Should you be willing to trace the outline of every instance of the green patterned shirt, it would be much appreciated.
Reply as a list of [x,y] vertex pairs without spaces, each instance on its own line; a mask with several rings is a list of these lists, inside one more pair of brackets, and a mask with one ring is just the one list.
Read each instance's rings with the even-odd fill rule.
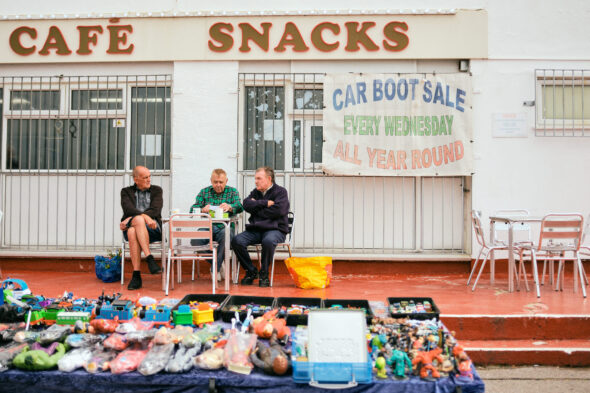
[[[215,192],[212,186],[208,186],[200,191],[196,197],[195,203],[190,207],[190,213],[192,213],[195,208],[202,208],[207,205],[218,206],[223,203],[226,203],[231,206],[232,210],[229,214],[230,217],[240,213],[243,211],[238,191],[232,187],[226,186],[223,192],[219,194]],[[225,226],[221,223],[217,223],[216,226],[221,227]]]

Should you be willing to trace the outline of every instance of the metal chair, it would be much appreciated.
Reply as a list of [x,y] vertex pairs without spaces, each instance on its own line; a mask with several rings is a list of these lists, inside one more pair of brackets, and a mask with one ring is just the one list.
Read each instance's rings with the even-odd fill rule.
[[[537,269],[537,259],[544,259],[550,261],[559,261],[556,285],[555,290],[563,290],[564,272],[565,260],[572,260],[574,267],[574,292],[577,292],[577,286],[578,274],[580,279],[580,284],[584,298],[586,297],[584,272],[579,255],[579,251],[583,232],[583,217],[579,214],[549,214],[544,217],[541,223],[540,237],[537,245],[520,246],[523,252],[530,252],[533,265],[533,273],[536,287],[537,297],[540,297],[539,279]],[[567,255],[571,252],[571,256]]]
[[[481,212],[472,209],[471,218],[472,216],[472,222],[477,241],[481,248],[472,268],[470,275],[467,282],[469,286],[474,273],[477,269],[480,258],[485,251],[484,257],[478,274],[471,290],[474,291],[490,254],[493,251],[508,251],[508,246],[503,243],[494,243],[489,244],[486,242],[482,224],[481,223]],[[495,261],[490,259],[490,282],[493,282],[494,266]],[[518,279],[516,283],[519,283]]]
[[[172,214],[168,223],[169,227],[168,248],[165,267],[163,272],[166,276],[165,281],[165,294],[168,295],[171,282],[174,290],[174,262],[178,261],[177,266],[178,282],[180,282],[181,269],[180,264],[182,260],[190,260],[211,259],[214,267],[217,259],[217,244],[213,240],[212,220],[208,214],[196,213]],[[200,239],[209,240],[208,244],[194,246],[190,244],[190,239]],[[216,284],[215,274],[212,274],[212,293],[215,294]]]
[[[532,236],[531,225],[526,222],[522,222],[517,225],[513,225],[512,229],[516,239],[523,238],[527,239],[513,242],[515,248],[516,247],[522,244],[532,244]],[[505,239],[500,236],[503,233],[507,234],[509,230],[509,224],[502,222],[496,222],[494,225],[493,239],[496,244],[505,244],[507,240],[507,236]],[[530,217],[530,212],[525,209],[502,209],[494,212],[494,216]],[[516,278],[518,283],[522,277],[524,281],[526,290],[529,291],[529,288],[523,256],[519,254],[519,260],[520,260],[518,272]]]
[[[288,253],[289,253],[289,257],[292,257],[291,247],[292,245],[292,237],[294,222],[294,213],[289,211],[288,216],[288,229],[289,231],[286,236],[286,241],[282,243],[277,244],[277,248],[275,248],[275,252],[273,255],[272,259],[271,274],[270,285],[272,288],[274,279],[274,274],[275,258],[278,247],[286,248]],[[256,244],[252,246],[254,246],[257,253],[259,263],[261,263],[261,252],[262,248],[261,244]],[[234,270],[234,282],[238,282],[239,276],[240,264],[237,262],[237,266]]]

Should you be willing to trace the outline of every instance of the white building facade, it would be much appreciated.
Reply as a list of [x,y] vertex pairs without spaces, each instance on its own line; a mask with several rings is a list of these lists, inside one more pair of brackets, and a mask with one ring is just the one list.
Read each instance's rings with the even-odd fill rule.
[[[212,168],[224,168],[244,198],[253,187],[253,171],[264,164],[276,168],[277,182],[288,189],[295,218],[294,249],[298,254],[326,254],[341,258],[366,259],[470,259],[472,254],[470,210],[482,210],[485,217],[500,209],[527,209],[533,214],[576,211],[587,215],[590,186],[583,177],[589,167],[590,115],[590,49],[584,33],[590,28],[583,18],[590,9],[583,1],[552,2],[540,8],[535,1],[436,1],[396,3],[395,10],[386,0],[362,4],[350,1],[266,5],[230,1],[202,4],[186,1],[140,2],[102,2],[92,13],[80,2],[63,1],[57,10],[43,2],[1,5],[0,12],[0,88],[2,92],[0,191],[0,240],[5,254],[86,255],[117,247],[122,239],[117,224],[121,215],[119,190],[130,183],[132,166],[145,165],[154,173],[152,182],[165,188],[164,216],[171,208],[187,211],[199,190],[208,184]],[[429,173],[398,170],[376,175],[323,172],[328,134],[324,120],[330,97],[324,89],[325,78],[350,73],[354,75],[381,75],[399,81],[409,75],[446,78],[456,75],[469,81],[466,102],[470,115],[466,124],[468,172]]]

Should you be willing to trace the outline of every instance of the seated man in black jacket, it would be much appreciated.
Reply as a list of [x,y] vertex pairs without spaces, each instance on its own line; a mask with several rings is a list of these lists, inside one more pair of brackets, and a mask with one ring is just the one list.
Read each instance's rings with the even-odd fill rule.
[[[286,189],[274,183],[274,170],[268,166],[256,169],[255,180],[256,187],[242,203],[244,210],[250,213],[249,224],[246,224],[246,230],[233,238],[231,245],[241,265],[246,270],[246,274],[240,283],[244,285],[251,285],[255,279],[259,278],[259,287],[269,287],[270,283],[268,273],[268,267],[272,260],[275,249],[278,243],[284,242],[288,231],[288,221],[289,203],[288,194]],[[255,268],[246,247],[253,244],[262,244],[261,267],[260,272]]]
[[121,189],[121,204],[123,211],[123,216],[120,223],[120,228],[123,232],[124,239],[129,241],[130,254],[134,272],[128,287],[129,291],[141,288],[142,282],[140,271],[141,252],[143,251],[151,274],[161,273],[161,269],[150,252],[149,244],[161,240],[161,211],[163,204],[163,192],[161,187],[151,184],[151,176],[148,168],[141,166],[136,166],[133,170],[134,185]]

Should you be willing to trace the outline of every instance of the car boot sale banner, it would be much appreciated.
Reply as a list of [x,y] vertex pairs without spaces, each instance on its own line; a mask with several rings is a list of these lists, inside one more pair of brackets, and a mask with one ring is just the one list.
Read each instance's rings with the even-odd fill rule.
[[472,144],[472,97],[470,75],[463,73],[451,74],[327,74],[324,81],[324,120],[323,169],[327,174],[382,176],[449,176],[470,175],[473,171]]

